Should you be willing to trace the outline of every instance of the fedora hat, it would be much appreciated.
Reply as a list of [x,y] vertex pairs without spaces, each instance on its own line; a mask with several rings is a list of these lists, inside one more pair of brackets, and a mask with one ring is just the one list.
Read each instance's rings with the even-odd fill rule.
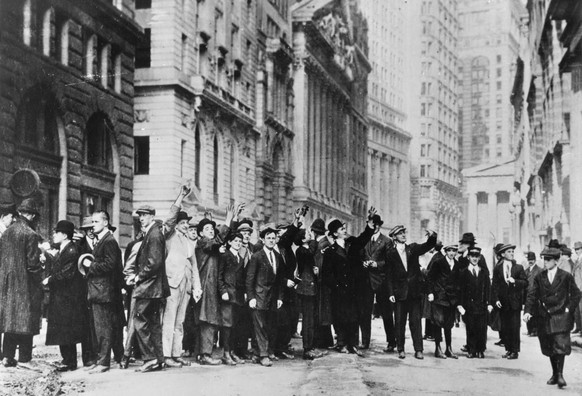
[[36,215],[40,215],[37,204],[35,200],[31,198],[25,198],[17,208],[18,212],[21,212],[28,213]]
[[468,233],[464,233],[462,237],[459,241],[459,243],[474,244],[476,244],[476,240],[474,234],[470,232],[466,232]]
[[326,233],[325,224],[324,220],[320,218],[316,218],[311,225],[311,230],[316,233],[320,234],[324,234]]
[[91,230],[93,226],[92,222],[92,218],[91,216],[88,216],[84,217],[81,225],[79,228],[83,230],[84,229],[91,228]]
[[541,257],[549,257],[555,259],[559,259],[561,254],[561,252],[558,248],[552,247],[546,247],[540,254]]
[[577,249],[581,249],[582,247],[582,242],[578,241],[574,243],[574,247],[575,251]]

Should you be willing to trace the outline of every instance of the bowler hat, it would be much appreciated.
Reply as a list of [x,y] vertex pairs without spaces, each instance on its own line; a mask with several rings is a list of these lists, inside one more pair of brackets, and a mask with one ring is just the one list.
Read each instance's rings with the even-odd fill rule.
[[535,252],[530,251],[530,252],[527,253],[527,259],[528,261],[532,260],[536,260],[536,256]]
[[328,231],[331,236],[333,236],[335,232],[337,232],[340,228],[344,226],[345,223],[344,223],[338,219],[333,219],[328,225]]
[[548,257],[556,259],[559,259],[561,254],[561,252],[558,248],[552,247],[546,247],[540,254],[541,257]]
[[406,228],[402,225],[397,225],[391,229],[388,236],[393,237],[404,231],[406,231]]
[[225,237],[225,242],[229,242],[235,239],[236,238],[240,238],[242,241],[243,237],[241,233],[240,235],[240,232],[235,232],[227,234],[226,239]]
[[373,224],[379,226],[383,225],[384,222],[383,221],[381,218],[381,216],[377,214],[375,214],[374,216],[373,214],[371,221],[372,219]]
[[325,229],[325,223],[323,219],[319,218],[318,218],[314,220],[311,226],[311,230],[316,233],[321,234],[325,234],[326,230]]
[[55,232],[60,232],[66,234],[69,239],[72,239],[74,232],[74,224],[71,222],[66,220],[62,220],[57,223],[57,224],[55,228]]
[[574,243],[574,247],[575,251],[577,249],[582,249],[582,242],[578,241]]
[[155,208],[149,205],[142,205],[136,210],[136,214],[146,214],[155,215],[156,213],[156,212]]
[[30,213],[31,214],[40,215],[37,204],[35,200],[31,198],[25,198],[17,208],[18,212]]
[[211,224],[214,229],[216,227],[216,223],[210,219],[204,218],[198,223],[197,227],[197,231],[198,233],[202,232],[205,226],[209,224]]
[[183,220],[191,221],[192,217],[193,216],[189,216],[187,212],[183,211],[179,211],[176,219],[176,223],[178,223]]
[[464,233],[461,239],[460,241],[459,239],[459,243],[472,244],[476,244],[476,240],[473,234],[474,233],[468,232],[466,233]]
[[511,249],[515,249],[516,247],[516,245],[508,244],[503,244],[502,246],[498,248],[497,254],[501,254],[507,250]]
[[0,216],[4,216],[10,214],[17,215],[16,208],[17,207],[13,204],[0,204]]

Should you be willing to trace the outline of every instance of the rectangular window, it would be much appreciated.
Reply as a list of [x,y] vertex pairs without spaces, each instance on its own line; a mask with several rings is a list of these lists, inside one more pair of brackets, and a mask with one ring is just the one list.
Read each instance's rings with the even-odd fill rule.
[[150,9],[151,7],[152,0],[136,0],[135,4],[135,8],[138,9]]
[[424,165],[420,165],[420,177],[426,177],[426,166]]
[[502,56],[501,55],[497,55],[496,60],[497,58],[497,63],[500,64],[502,60]]
[[184,162],[185,158],[186,144],[186,140],[181,140],[180,160],[180,176],[183,177],[184,177],[185,173],[185,164]]
[[134,139],[134,173],[137,175],[145,175],[149,174],[149,164],[150,142],[149,136],[135,136]]
[[421,147],[421,151],[420,153],[421,157],[425,157],[426,155],[426,145],[422,144]]
[[147,27],[144,31],[144,38],[138,43],[136,47],[135,62],[135,68],[149,68],[151,65],[151,29]]
[[502,88],[502,83],[501,81],[497,81],[496,84],[497,90],[501,90]]
[[502,75],[502,70],[501,68],[497,68],[496,73],[497,77],[501,77]]
[[181,69],[183,73],[187,73],[187,69],[188,49],[188,39],[186,35],[182,33],[181,42]]

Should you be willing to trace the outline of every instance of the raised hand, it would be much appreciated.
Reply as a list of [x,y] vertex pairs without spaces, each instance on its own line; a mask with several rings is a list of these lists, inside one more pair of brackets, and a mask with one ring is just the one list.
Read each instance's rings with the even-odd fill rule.
[[184,197],[188,196],[191,192],[192,191],[189,185],[185,184],[183,185],[182,185],[180,190],[180,194]]
[[204,212],[204,218],[209,219],[207,220],[213,221],[213,219],[212,212],[208,210]]
[[368,220],[371,220],[373,216],[377,214],[377,212],[376,208],[372,207],[371,206],[368,212]]

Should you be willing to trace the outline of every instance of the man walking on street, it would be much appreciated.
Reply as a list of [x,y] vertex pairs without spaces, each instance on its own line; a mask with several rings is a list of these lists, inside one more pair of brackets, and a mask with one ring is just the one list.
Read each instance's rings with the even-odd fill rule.
[[408,317],[415,353],[415,358],[424,360],[423,351],[423,344],[421,322],[421,308],[423,292],[422,277],[419,261],[419,256],[425,254],[435,246],[437,241],[437,233],[427,230],[427,241],[422,244],[406,244],[406,227],[397,224],[390,232],[389,236],[393,238],[395,246],[389,250],[387,259],[388,263],[388,269],[387,273],[389,300],[395,304],[395,316],[396,338],[399,358],[404,359],[405,331],[406,322]]
[[[531,251],[527,253],[527,258],[528,266],[525,270],[528,281],[528,287],[524,291],[524,302],[528,291],[533,285],[533,281],[536,275],[541,272],[541,268],[536,264],[536,257],[535,253]],[[536,336],[537,334],[536,324],[535,321],[529,321],[526,323],[527,329],[527,336]],[[536,316],[538,314],[533,312],[532,311],[532,315]]]

